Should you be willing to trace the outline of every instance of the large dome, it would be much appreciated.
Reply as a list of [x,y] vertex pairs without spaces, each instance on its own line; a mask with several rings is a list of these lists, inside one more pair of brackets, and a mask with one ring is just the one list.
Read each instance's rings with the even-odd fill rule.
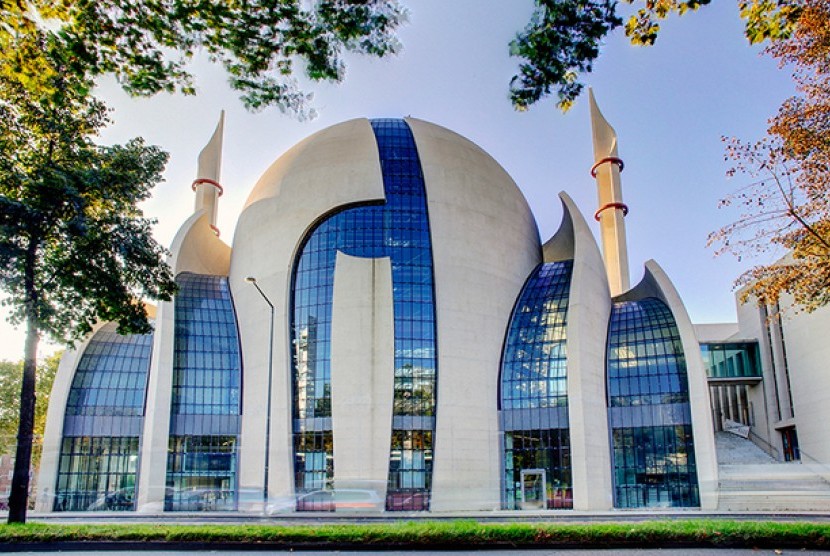
[[[246,200],[245,209],[261,201],[278,197],[285,203],[292,203],[294,210],[318,205],[323,211],[342,205],[368,200],[377,200],[384,197],[376,142],[369,120],[361,118],[337,124],[311,135],[278,158],[259,179]],[[467,195],[472,194],[481,201],[494,202],[505,223],[534,221],[523,196],[511,178],[491,156],[471,141],[443,127],[417,119],[406,118],[415,138],[425,174],[433,171],[437,180],[426,180],[428,196],[432,197],[434,187],[439,186],[451,195],[455,189],[460,201],[473,202]],[[243,227],[246,216],[244,210],[238,224]],[[297,206],[294,196],[298,196],[304,201]]]
[[[426,242],[431,250],[430,283],[424,291],[434,309],[435,364],[437,376],[436,438],[448,466],[435,468],[435,492],[466,492],[487,505],[498,499],[499,461],[496,410],[501,345],[515,299],[531,270],[541,262],[541,248],[536,224],[524,196],[503,168],[476,144],[440,126],[410,118],[403,120],[350,120],[310,136],[280,157],[257,182],[239,219],[231,258],[230,281],[238,314],[246,370],[266,367],[268,318],[258,294],[244,279],[251,275],[276,305],[274,359],[280,368],[305,356],[296,354],[299,339],[292,339],[292,318],[302,318],[304,305],[334,292],[333,309],[325,318],[331,349],[332,389],[338,390],[337,373],[366,368],[386,357],[399,357],[398,337],[383,336],[394,325],[396,335],[411,324],[398,325],[401,289],[390,275],[401,270],[395,258],[413,242]],[[308,264],[328,266],[329,270],[308,272],[309,278],[297,274],[309,238],[339,211],[359,213],[362,206],[374,206],[387,212],[379,219],[369,215],[341,225],[340,236],[307,245],[328,243],[328,251]],[[377,457],[378,478],[384,477],[388,466],[388,422],[379,417],[377,434],[364,422],[359,430],[368,437],[382,438]],[[401,159],[424,176],[420,194],[405,190],[392,193]],[[246,372],[245,408],[261,406],[266,385],[262,376]],[[377,227],[398,229],[371,250],[353,249],[355,241],[377,241]],[[287,391],[280,410],[291,412],[291,376],[280,371],[273,379]],[[253,418],[243,423],[243,437],[262,437],[264,422]],[[305,285],[321,278],[323,272],[331,272],[329,290],[311,294]],[[470,469],[460,488],[438,489],[439,484],[459,480],[452,467]],[[429,221],[411,222],[416,195]],[[454,507],[455,501],[435,495],[432,508]],[[383,146],[379,151],[376,127],[388,125]],[[344,389],[365,379],[366,371],[347,379]],[[336,469],[346,474],[350,458],[344,455]],[[363,325],[381,314],[389,325]],[[370,341],[360,336],[362,330],[373,330],[380,334]],[[464,442],[452,439],[453,431],[465,430]],[[346,417],[333,419],[334,426],[348,426]],[[335,270],[331,257],[332,248],[337,252]],[[343,411],[342,415],[360,414],[360,410]],[[366,350],[376,354],[363,361]],[[350,292],[338,300],[339,291]],[[371,468],[364,458],[359,465]]]

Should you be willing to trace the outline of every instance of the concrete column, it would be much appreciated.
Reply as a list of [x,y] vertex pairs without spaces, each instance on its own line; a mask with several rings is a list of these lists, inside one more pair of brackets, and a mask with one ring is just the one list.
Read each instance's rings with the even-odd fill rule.
[[564,193],[560,193],[564,211],[562,225],[556,235],[544,245],[545,262],[572,259],[573,263],[568,313],[567,340],[568,405],[569,416],[574,510],[607,510],[613,507],[611,466],[606,396],[606,333],[611,311],[611,298],[602,258],[588,226],[571,199]]
[[174,358],[175,311],[174,302],[160,302],[157,313],[146,400],[140,464],[138,476],[138,488],[137,511],[149,513],[162,511],[164,504],[172,393],[173,364]]
[[337,252],[333,298],[331,356],[332,417],[334,452],[334,488],[372,488],[385,500],[389,465],[394,389],[394,326],[391,263],[389,258],[371,259],[353,257]]

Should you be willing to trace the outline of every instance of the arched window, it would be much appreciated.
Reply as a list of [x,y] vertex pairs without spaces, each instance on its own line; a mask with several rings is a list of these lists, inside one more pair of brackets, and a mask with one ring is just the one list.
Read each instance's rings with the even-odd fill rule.
[[[433,267],[426,194],[420,161],[412,133],[404,120],[383,119],[371,121],[378,147],[386,202],[343,209],[325,218],[311,230],[304,240],[295,263],[292,287],[293,400],[295,479],[297,494],[301,495],[325,488],[334,477],[331,401],[331,327],[335,263],[337,251],[353,256],[370,258],[389,257],[392,265],[395,352],[393,418],[386,510],[428,510],[431,485],[437,366]],[[327,503],[308,496],[300,496],[299,510],[331,509]]]
[[115,323],[107,323],[97,331],[89,342],[78,364],[70,389],[65,412],[63,434],[54,504],[55,511],[114,510],[134,510],[140,439],[153,335],[119,335]]
[[547,509],[572,507],[572,489],[568,419],[567,364],[567,318],[572,266],[572,260],[543,264],[537,267],[526,282],[513,311],[503,351],[500,388],[500,412],[504,451],[503,502],[506,509]]
[[685,356],[676,323],[670,309],[657,298],[647,298],[639,301],[627,301],[614,304],[609,325],[607,371],[609,422],[613,446],[612,458],[615,506],[623,508],[638,507],[679,507],[700,506],[695,462]]

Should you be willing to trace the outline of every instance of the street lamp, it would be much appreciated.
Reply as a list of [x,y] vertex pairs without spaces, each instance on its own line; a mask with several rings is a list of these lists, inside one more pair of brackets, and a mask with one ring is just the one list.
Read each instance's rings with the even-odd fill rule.
[[270,442],[272,387],[273,355],[275,306],[265,294],[259,286],[255,277],[251,276],[246,276],[245,281],[252,284],[270,308],[270,324],[269,347],[268,372],[267,397],[266,422],[265,447],[264,474],[263,499],[263,512],[267,511],[268,490],[269,476]]

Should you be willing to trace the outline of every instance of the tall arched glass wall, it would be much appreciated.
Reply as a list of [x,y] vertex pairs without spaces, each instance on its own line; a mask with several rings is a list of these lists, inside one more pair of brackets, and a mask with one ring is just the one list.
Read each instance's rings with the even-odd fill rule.
[[641,300],[615,303],[612,309],[609,328],[607,369],[608,385],[609,422],[613,446],[612,457],[615,507],[687,507],[700,506],[693,440],[686,363],[680,336],[672,313],[663,302],[654,297]]
[[[428,510],[431,482],[436,386],[436,339],[432,257],[426,195],[420,161],[411,131],[403,120],[372,120],[371,124],[377,141],[386,201],[381,204],[348,208],[326,218],[312,229],[305,239],[295,264],[292,291],[293,397],[295,474],[297,495],[324,489],[334,477],[331,399],[331,336],[332,304],[336,253],[340,251],[351,256],[371,258],[389,257],[392,265],[395,353],[394,384],[393,416],[386,510]],[[325,499],[300,496],[297,509],[331,509]]]
[[153,334],[119,336],[116,323],[107,323],[93,335],[80,360],[71,385],[64,420],[63,435],[54,503],[55,511],[114,510],[134,510],[140,440]]
[[236,318],[227,277],[181,273],[177,278],[179,290],[175,298],[175,331],[172,400],[165,501],[165,510],[232,510],[237,508],[238,486],[237,470],[241,407],[241,360]]
[[537,509],[572,508],[572,491],[567,388],[567,315],[573,261],[543,263],[535,269],[523,288],[512,315],[503,352],[500,389],[500,417],[504,446],[503,504],[506,509]]

